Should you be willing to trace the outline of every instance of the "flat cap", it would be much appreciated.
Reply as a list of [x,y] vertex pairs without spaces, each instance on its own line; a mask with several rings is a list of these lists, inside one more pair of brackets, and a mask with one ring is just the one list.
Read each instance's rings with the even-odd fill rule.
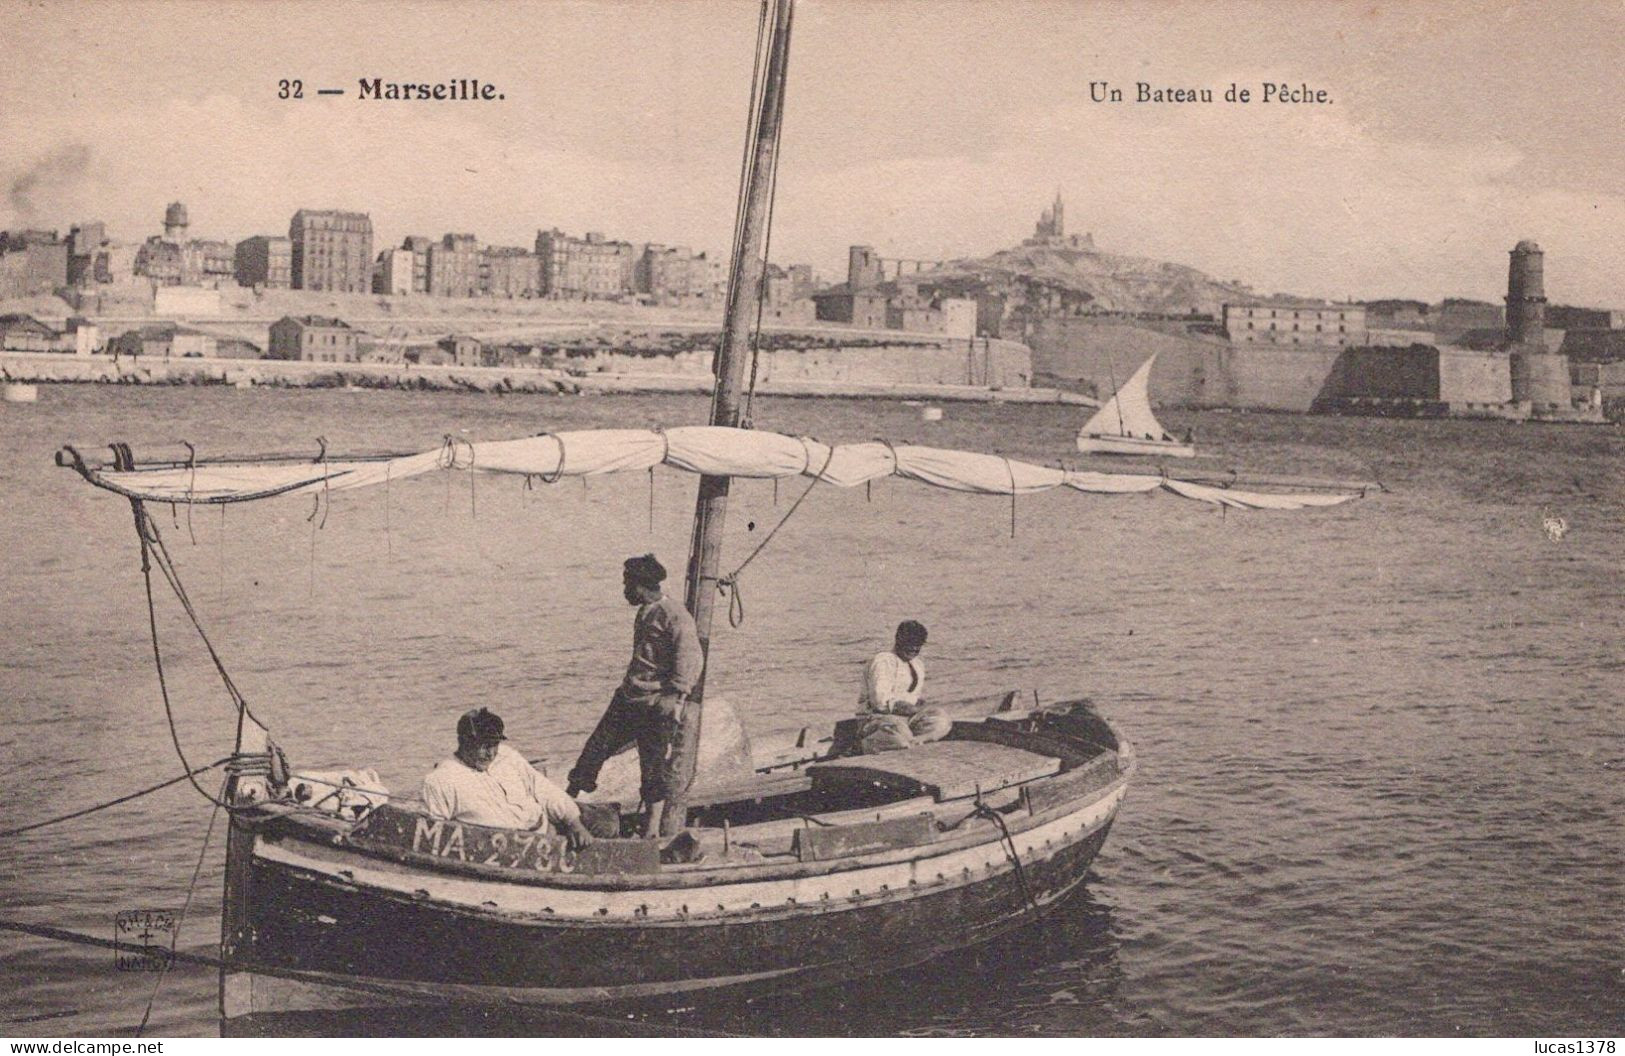
[[498,715],[486,708],[481,707],[464,713],[458,721],[457,734],[460,743],[470,743],[480,745],[494,744],[505,740],[504,723]]

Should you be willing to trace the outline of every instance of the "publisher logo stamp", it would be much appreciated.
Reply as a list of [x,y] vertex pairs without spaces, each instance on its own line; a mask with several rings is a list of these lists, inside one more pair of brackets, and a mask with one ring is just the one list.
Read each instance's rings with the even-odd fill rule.
[[130,972],[167,970],[171,965],[173,958],[172,946],[178,930],[177,916],[173,910],[122,910],[115,914],[115,964],[118,971]]

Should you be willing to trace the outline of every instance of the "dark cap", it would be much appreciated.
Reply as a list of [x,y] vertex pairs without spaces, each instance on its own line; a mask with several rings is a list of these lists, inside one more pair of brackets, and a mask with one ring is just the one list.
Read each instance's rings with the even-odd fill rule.
[[460,744],[490,745],[505,740],[504,723],[500,717],[486,708],[482,707],[465,712],[458,721],[457,734]]
[[899,624],[896,630],[895,641],[897,646],[905,648],[919,649],[927,642],[927,629],[920,623],[909,619]]
[[652,553],[627,559],[624,563],[625,574],[641,584],[652,586],[657,586],[665,580],[667,573],[665,569]]

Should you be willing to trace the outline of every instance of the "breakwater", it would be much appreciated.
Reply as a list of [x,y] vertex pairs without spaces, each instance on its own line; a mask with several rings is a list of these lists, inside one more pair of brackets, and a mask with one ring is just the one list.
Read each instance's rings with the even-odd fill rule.
[[[582,372],[523,367],[493,367],[388,363],[321,363],[300,361],[193,358],[158,359],[0,351],[0,379],[16,382],[56,384],[184,385],[297,388],[340,388],[580,395],[628,393],[710,393],[712,378],[698,368],[660,371],[645,360],[642,369],[612,370],[607,360],[595,370]],[[1092,405],[1095,401],[1055,389],[947,383],[931,380],[929,374],[895,381],[879,380],[866,370],[847,371],[845,376],[819,376],[810,370],[767,371],[758,378],[757,391],[763,394],[798,397],[845,397],[986,402],[1054,403]]]

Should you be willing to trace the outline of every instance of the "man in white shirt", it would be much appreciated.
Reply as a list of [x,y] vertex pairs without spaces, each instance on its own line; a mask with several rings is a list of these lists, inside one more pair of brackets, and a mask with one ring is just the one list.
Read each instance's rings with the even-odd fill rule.
[[578,849],[592,842],[577,804],[506,743],[503,720],[486,708],[467,711],[458,721],[458,748],[455,755],[439,763],[424,780],[421,797],[430,816],[492,827],[515,829],[544,829],[549,825],[568,837],[572,846]]
[[919,655],[927,639],[926,627],[909,619],[896,628],[893,650],[880,652],[866,665],[858,714],[866,720],[860,732],[861,751],[866,754],[900,749],[942,738],[950,731],[951,721],[938,709],[927,706],[923,700],[924,667]]

